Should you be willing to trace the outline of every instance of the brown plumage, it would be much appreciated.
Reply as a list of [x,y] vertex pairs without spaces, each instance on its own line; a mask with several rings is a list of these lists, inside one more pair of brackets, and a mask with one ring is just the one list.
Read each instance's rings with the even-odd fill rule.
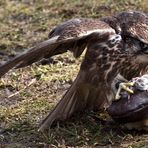
[[138,12],[124,12],[115,16],[99,19],[101,20],[85,19],[73,19],[66,22],[60,25],[53,29],[49,35],[49,39],[30,49],[30,50],[0,66],[0,76],[4,75],[8,71],[13,68],[17,68],[29,65],[44,58],[48,58],[52,56],[66,52],[68,50],[72,51],[75,57],[79,57],[86,47],[87,49],[84,59],[81,65],[80,70],[77,77],[70,88],[62,98],[61,100],[49,115],[45,119],[41,125],[40,130],[42,131],[48,128],[54,121],[67,119],[75,113],[80,112],[86,109],[92,110],[97,108],[106,107],[110,104],[114,96],[113,91],[112,93],[111,85],[115,77],[120,74],[127,79],[131,79],[131,78],[139,75],[147,70],[148,58],[148,48],[144,45],[148,45],[148,38],[147,34],[148,30],[148,19],[146,14]]

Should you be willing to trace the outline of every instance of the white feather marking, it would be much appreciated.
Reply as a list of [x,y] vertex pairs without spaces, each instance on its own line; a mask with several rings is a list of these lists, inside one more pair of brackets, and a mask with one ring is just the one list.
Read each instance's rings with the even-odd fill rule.
[[[75,21],[79,23],[83,21],[82,20],[78,18],[76,18],[72,20],[75,22]],[[70,19],[70,21],[71,21],[71,20]]]
[[51,44],[56,42],[59,37],[59,35],[57,36],[55,36],[51,38],[48,38],[50,39],[44,42],[47,43],[45,42],[49,43],[50,41]]
[[146,74],[140,77],[133,78],[132,81],[135,82],[135,85],[137,89],[142,90],[148,90],[148,75]]
[[122,39],[121,35],[113,34],[115,35],[110,35],[110,39],[108,40],[110,40],[112,44],[116,44],[120,42]]
[[144,43],[148,44],[148,41],[142,38],[139,38],[140,41]]
[[116,61],[112,61],[110,66],[108,70],[106,71],[105,80],[107,80],[107,77],[110,71],[111,72],[113,68],[113,67],[116,63]]
[[111,29],[98,29],[90,30],[86,32],[81,33],[79,36],[82,37],[83,36],[87,36],[93,33],[99,33],[101,35],[107,33],[115,33],[115,30],[110,28]]

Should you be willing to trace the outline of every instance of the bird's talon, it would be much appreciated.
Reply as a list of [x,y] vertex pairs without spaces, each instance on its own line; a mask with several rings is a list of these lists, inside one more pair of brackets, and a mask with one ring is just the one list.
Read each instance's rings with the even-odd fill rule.
[[115,99],[115,100],[119,100],[121,98],[120,93],[122,89],[126,91],[131,94],[135,93],[134,92],[133,90],[128,87],[133,86],[134,86],[135,83],[133,82],[128,82],[126,83],[121,83],[120,82],[119,87],[116,94]]
[[118,100],[122,97],[120,95],[116,95],[115,100]]

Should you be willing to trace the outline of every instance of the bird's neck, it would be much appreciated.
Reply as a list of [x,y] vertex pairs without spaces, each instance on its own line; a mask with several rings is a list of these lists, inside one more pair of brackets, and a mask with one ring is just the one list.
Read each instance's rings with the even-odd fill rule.
[[148,68],[147,64],[142,64],[140,65],[134,65],[130,66],[130,69],[123,70],[125,69],[122,70],[124,71],[121,71],[122,76],[124,76],[124,78],[128,79],[126,80],[131,80],[132,78],[140,76],[146,74],[148,70]]

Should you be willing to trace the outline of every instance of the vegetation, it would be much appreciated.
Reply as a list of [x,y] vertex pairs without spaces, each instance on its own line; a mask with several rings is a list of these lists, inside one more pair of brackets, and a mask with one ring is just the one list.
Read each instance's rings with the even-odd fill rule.
[[[70,85],[77,74],[79,67],[82,58],[75,60],[70,52],[62,55],[54,57],[53,61],[47,65],[42,65],[39,63],[34,64],[25,68],[11,71],[2,78],[0,82],[0,147],[60,147],[124,147],[137,147],[135,148],[143,147],[147,147],[148,143],[148,134],[134,131],[128,131],[115,124],[111,124],[108,120],[109,118],[106,113],[103,113],[98,116],[91,113],[86,113],[80,118],[79,116],[71,119],[65,123],[56,125],[58,126],[51,130],[47,137],[38,131],[38,127],[40,122],[55,105]],[[115,1],[107,0],[63,0],[59,1],[51,0],[0,0],[0,58],[2,63],[17,54],[41,41],[45,40],[48,36],[49,31],[56,25],[66,20],[77,17],[84,17],[99,18],[103,16],[114,14],[126,10],[138,10],[146,12],[148,9],[147,0],[113,0]]]

